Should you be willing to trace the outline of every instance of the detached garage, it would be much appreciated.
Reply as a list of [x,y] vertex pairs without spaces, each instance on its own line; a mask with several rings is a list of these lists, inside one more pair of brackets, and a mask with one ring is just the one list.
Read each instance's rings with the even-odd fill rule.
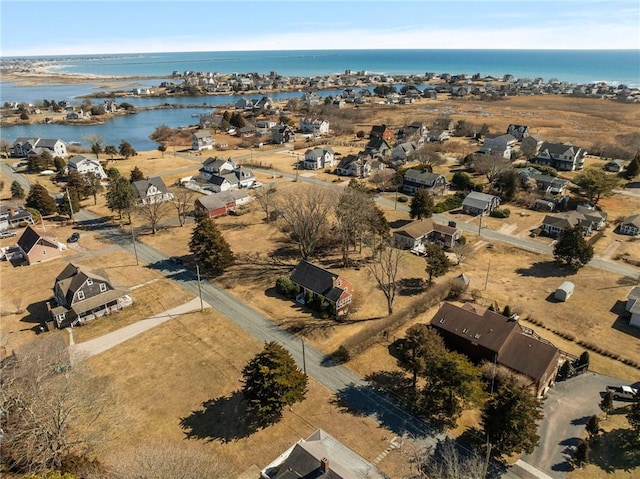
[[564,302],[570,298],[574,291],[574,284],[568,281],[564,281],[556,290],[554,296],[557,301]]

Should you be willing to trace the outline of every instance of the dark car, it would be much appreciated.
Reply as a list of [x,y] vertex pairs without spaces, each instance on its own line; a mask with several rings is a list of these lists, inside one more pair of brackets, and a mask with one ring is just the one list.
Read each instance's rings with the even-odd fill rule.
[[67,240],[68,243],[73,243],[78,242],[80,235],[78,232],[74,232]]

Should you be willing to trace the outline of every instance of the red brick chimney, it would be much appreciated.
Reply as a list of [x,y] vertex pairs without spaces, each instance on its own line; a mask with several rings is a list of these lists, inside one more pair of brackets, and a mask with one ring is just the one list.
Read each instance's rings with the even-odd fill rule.
[[326,458],[322,458],[321,462],[320,467],[321,472],[326,473],[329,471],[329,459],[325,457]]

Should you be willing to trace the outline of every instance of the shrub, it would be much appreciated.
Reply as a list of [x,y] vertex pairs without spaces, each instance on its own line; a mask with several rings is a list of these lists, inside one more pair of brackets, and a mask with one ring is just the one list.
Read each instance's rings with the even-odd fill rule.
[[406,203],[408,202],[408,198],[405,196],[399,196],[397,200],[398,202],[402,203]]
[[491,211],[490,215],[491,217],[500,218],[508,218],[510,215],[510,210],[505,208],[506,209],[496,209],[492,211]]
[[450,196],[443,201],[436,204],[435,207],[435,213],[441,213],[459,208],[462,206],[463,198],[459,195]]
[[277,291],[286,297],[291,299],[295,297],[299,292],[299,288],[296,284],[291,281],[291,279],[285,276],[280,276],[276,281],[276,287]]

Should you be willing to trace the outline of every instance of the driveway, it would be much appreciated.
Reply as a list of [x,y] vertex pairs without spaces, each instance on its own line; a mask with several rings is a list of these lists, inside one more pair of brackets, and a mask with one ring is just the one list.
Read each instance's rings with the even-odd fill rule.
[[564,478],[571,469],[570,461],[575,447],[585,431],[585,426],[592,415],[601,413],[599,404],[606,386],[619,384],[620,380],[594,373],[587,373],[556,384],[548,393],[547,397],[544,401],[544,418],[538,432],[541,438],[539,447],[531,455],[524,455],[520,460],[528,464],[534,464],[537,468],[553,478]]

